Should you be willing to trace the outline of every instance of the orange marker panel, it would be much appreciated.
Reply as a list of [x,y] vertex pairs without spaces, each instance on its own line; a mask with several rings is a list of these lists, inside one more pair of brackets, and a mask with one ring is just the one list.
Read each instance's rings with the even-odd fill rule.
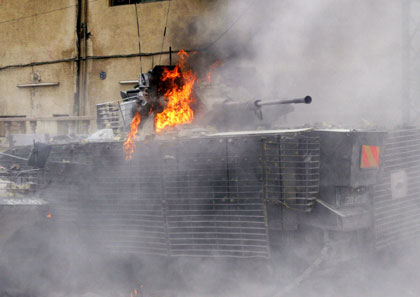
[[361,161],[360,168],[379,168],[380,152],[380,146],[362,145],[361,154]]

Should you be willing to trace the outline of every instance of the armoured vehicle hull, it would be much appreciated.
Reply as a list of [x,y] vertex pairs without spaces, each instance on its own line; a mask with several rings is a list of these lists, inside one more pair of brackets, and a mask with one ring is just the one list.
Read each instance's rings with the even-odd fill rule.
[[[125,160],[122,142],[116,141],[54,145],[43,172],[37,195],[48,202],[53,221],[61,226],[68,224],[76,227],[83,241],[97,251],[128,254],[154,254],[166,256],[269,258],[273,250],[277,253],[288,236],[294,236],[306,229],[313,228],[332,234],[341,234],[349,239],[355,237],[363,238],[360,246],[381,248],[418,234],[420,197],[415,175],[420,169],[418,142],[420,138],[419,129],[408,129],[392,132],[373,132],[301,129],[222,133],[203,136],[144,141],[138,143],[132,160]],[[378,149],[377,156],[366,156],[366,148]],[[1,160],[6,167],[8,158],[3,156]],[[28,152],[29,148],[19,149]]]
[[[8,256],[7,262],[21,268],[23,280],[31,279],[26,264],[51,261],[50,257],[58,257],[64,270],[53,274],[56,283],[71,278],[68,273],[79,274],[71,269],[74,256],[88,262],[93,255],[130,263],[154,260],[147,268],[166,272],[166,264],[157,268],[159,261],[174,263],[178,274],[187,275],[184,281],[194,281],[194,270],[204,259],[224,264],[215,267],[226,267],[226,263],[253,263],[250,267],[257,267],[255,263],[287,263],[291,258],[303,260],[307,268],[301,268],[305,277],[323,263],[352,259],[413,239],[420,234],[420,190],[417,176],[420,171],[420,128],[384,132],[372,131],[302,129],[231,132],[139,141],[131,160],[126,160],[123,143],[119,141],[81,142],[51,145],[51,151],[44,167],[37,170],[38,181],[34,192],[30,192],[31,199],[48,203],[24,210],[32,215],[15,216],[10,208],[19,209],[15,206],[2,206],[2,213],[13,214],[14,220],[4,218],[2,226],[8,226],[1,243]],[[24,169],[32,147],[17,147],[5,153],[23,158],[15,159],[4,155],[0,156],[0,164],[7,168],[19,165]],[[286,292],[304,278],[300,276],[294,280],[279,283]],[[268,277],[273,270],[258,271],[257,275]],[[8,195],[9,203],[24,201]]]

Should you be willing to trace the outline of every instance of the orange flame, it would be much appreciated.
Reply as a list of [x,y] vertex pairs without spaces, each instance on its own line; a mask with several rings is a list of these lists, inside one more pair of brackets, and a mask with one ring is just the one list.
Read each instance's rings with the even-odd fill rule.
[[209,72],[207,74],[207,83],[210,83],[211,81],[212,76],[216,68],[220,67],[218,66],[223,66],[223,62],[218,60],[219,61],[214,62],[213,64],[209,66]]
[[134,138],[138,131],[138,125],[139,125],[141,121],[141,117],[139,112],[137,112],[130,125],[130,132],[127,139],[124,143],[126,157],[126,160],[131,160],[136,146],[134,142]]
[[[139,292],[136,287],[133,292],[130,292],[130,297],[134,297],[138,295],[139,295]],[[143,288],[142,284],[140,288]],[[143,296],[142,293],[141,296]]]
[[[189,105],[195,101],[192,95],[192,91],[197,78],[195,73],[190,70],[184,70],[186,60],[189,56],[185,51],[181,50],[178,54],[180,59],[178,65],[172,70],[164,69],[162,81],[168,81],[170,87],[164,95],[168,100],[167,107],[160,113],[155,116],[155,127],[157,133],[168,127],[172,127],[177,125],[191,123],[194,117],[193,110]],[[183,84],[180,86],[174,81],[178,78],[182,78]]]

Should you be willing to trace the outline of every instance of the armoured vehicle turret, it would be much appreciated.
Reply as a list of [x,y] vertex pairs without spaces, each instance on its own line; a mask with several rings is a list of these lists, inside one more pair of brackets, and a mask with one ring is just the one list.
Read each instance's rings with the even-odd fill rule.
[[[227,131],[239,131],[249,129],[255,129],[262,126],[269,128],[269,122],[264,122],[263,109],[271,107],[275,109],[277,117],[281,117],[293,111],[292,104],[309,104],[313,101],[309,95],[302,98],[292,99],[264,100],[236,100],[219,98],[209,103],[197,97],[192,106],[199,120],[194,123],[199,126],[212,127],[220,132]],[[160,113],[165,109],[168,101],[165,94],[170,86],[163,77],[165,69],[174,69],[174,66],[155,66],[152,70],[139,76],[138,84],[134,88],[121,93],[122,102],[114,102],[101,104],[97,105],[97,124],[99,128],[111,127],[115,130],[118,129],[127,130],[136,112],[140,114],[142,119],[153,118],[155,114]],[[174,82],[179,89],[183,86],[182,72],[174,81]],[[140,130],[144,124],[141,124]]]

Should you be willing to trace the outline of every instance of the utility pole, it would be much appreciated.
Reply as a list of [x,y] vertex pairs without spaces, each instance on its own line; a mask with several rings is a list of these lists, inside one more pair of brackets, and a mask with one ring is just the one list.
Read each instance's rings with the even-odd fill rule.
[[[77,43],[76,41],[77,51],[77,57],[75,71],[75,89],[74,96],[73,115],[78,116],[82,116],[86,115],[86,92],[87,70],[87,63],[86,59],[87,55],[87,40],[89,36],[87,24],[88,0],[77,0],[77,10],[76,31]],[[80,133],[81,131],[85,132],[85,127],[81,127],[80,122],[77,122],[76,129],[77,133]]]
[[402,102],[401,106],[402,110],[402,121],[404,126],[407,126],[413,123],[420,115],[420,0],[401,0],[402,16],[402,98]]
[[80,36],[81,40],[80,47],[80,60],[81,58],[80,65],[80,101],[79,112],[81,116],[86,115],[86,93],[87,71],[87,63],[86,59],[88,50],[87,46],[88,32],[88,0],[81,0],[81,28]]
[[85,59],[87,55],[87,40],[89,36],[87,25],[88,0],[77,0],[77,25],[76,29],[77,39],[77,48],[76,83],[76,89],[74,103],[74,114],[78,116],[83,116],[86,112],[86,91],[87,69],[86,61]]

